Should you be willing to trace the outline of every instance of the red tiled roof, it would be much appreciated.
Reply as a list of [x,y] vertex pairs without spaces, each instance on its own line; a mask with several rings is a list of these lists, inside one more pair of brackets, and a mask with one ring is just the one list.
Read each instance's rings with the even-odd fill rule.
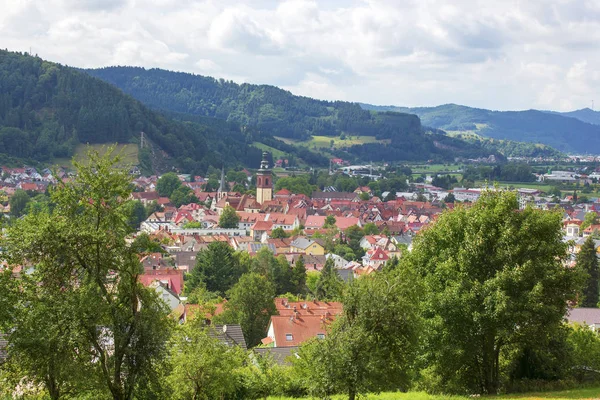
[[271,323],[277,347],[286,347],[297,346],[306,341],[319,335],[326,335],[328,325],[334,320],[334,316],[316,315],[299,315],[297,316],[271,316]]

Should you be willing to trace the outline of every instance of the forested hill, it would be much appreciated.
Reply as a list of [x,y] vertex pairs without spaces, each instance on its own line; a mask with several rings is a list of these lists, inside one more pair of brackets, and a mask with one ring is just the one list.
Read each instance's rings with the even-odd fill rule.
[[600,112],[593,110],[589,108],[586,108],[577,110],[573,111],[556,113],[563,116],[575,118],[584,122],[596,125],[600,125]]
[[[78,143],[118,143],[139,142],[140,132],[144,132],[155,153],[167,156],[166,166],[173,165],[189,172],[205,172],[209,164],[219,168],[224,164],[231,165],[241,164],[254,166],[260,163],[261,150],[249,145],[256,140],[251,131],[242,132],[239,126],[228,124],[216,125],[176,121],[150,109],[112,85],[90,76],[76,69],[45,61],[38,57],[0,50],[0,154],[3,160],[7,159],[6,155],[16,158],[50,162],[55,158],[70,157]],[[149,164],[151,159],[147,149],[141,152],[142,163]],[[152,165],[146,165],[147,169],[152,169]]]
[[311,135],[337,136],[344,132],[360,135],[376,136],[381,139],[391,138],[398,133],[418,133],[421,129],[420,119],[413,115],[404,113],[384,114],[372,113],[362,109],[358,104],[340,101],[330,102],[295,95],[277,87],[266,85],[242,84],[203,76],[157,69],[147,69],[136,67],[109,67],[86,72],[117,86],[145,104],[158,109],[220,118],[248,126],[255,126],[275,136],[298,139],[309,139]]
[[497,151],[483,148],[479,143],[471,143],[437,134],[422,127],[420,119],[414,114],[394,112],[372,112],[362,109],[359,104],[340,101],[328,102],[295,95],[277,87],[266,85],[242,84],[192,74],[134,67],[110,67],[85,71],[117,86],[127,93],[153,108],[177,114],[187,120],[192,115],[220,118],[247,127],[254,127],[262,134],[290,139],[297,149],[306,149],[314,136],[372,136],[380,141],[351,145],[344,149],[326,153],[349,159],[368,161],[376,154],[378,160],[387,161],[427,160],[450,160],[456,157],[486,157],[492,154],[498,155]]
[[600,154],[600,126],[590,124],[576,118],[559,114],[534,110],[520,111],[494,111],[469,107],[453,104],[448,104],[435,107],[425,107],[413,108],[389,106],[377,106],[362,104],[363,109],[378,111],[394,111],[414,113],[420,117],[423,124],[429,126],[447,131],[454,131],[473,132],[486,137],[545,144],[566,152]]

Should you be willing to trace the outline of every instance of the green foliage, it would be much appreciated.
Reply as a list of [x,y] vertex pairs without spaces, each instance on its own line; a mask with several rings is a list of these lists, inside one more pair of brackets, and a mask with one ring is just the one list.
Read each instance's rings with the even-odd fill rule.
[[379,234],[379,229],[376,224],[372,223],[368,223],[364,225],[363,230],[363,234],[366,235],[375,235]]
[[230,398],[237,391],[237,383],[235,377],[236,371],[242,367],[245,356],[244,351],[237,346],[229,346],[223,343],[218,339],[210,336],[207,330],[212,328],[203,326],[203,319],[185,324],[178,328],[171,342],[170,353],[171,370],[167,380],[172,391],[169,397],[177,400]]
[[568,338],[568,342],[571,348],[572,364],[573,366],[572,371],[576,380],[580,383],[584,381],[591,371],[596,371],[600,370],[600,336],[597,331],[594,331],[588,327],[576,324],[572,326]]
[[[77,361],[76,354],[84,358],[78,370],[89,376],[89,380],[80,380],[88,389],[100,384],[103,392],[115,399],[130,399],[149,390],[158,391],[160,384],[158,373],[166,354],[166,345],[171,325],[166,307],[153,289],[143,287],[138,281],[142,269],[135,248],[128,245],[125,239],[132,231],[127,222],[126,210],[130,193],[130,177],[127,170],[116,168],[119,158],[113,158],[110,150],[103,156],[93,153],[89,154],[90,163],[85,165],[75,163],[77,174],[75,179],[52,190],[51,199],[55,206],[50,213],[33,213],[15,223],[8,231],[3,245],[8,250],[4,253],[10,265],[35,264],[34,283],[28,290],[27,312],[36,309],[29,317],[27,313],[13,320],[15,341],[23,340],[22,351],[34,360],[33,352],[40,351],[39,369],[34,371],[27,363],[28,357],[21,357],[20,367],[28,369],[31,374],[41,374],[45,365],[57,374],[53,382],[58,383],[71,369],[70,363]],[[35,334],[31,319],[37,315],[45,326]],[[63,370],[55,366],[56,361],[62,363]],[[45,382],[50,393],[53,384]],[[22,290],[26,286],[16,285]]]
[[179,207],[187,204],[194,203],[198,202],[198,198],[195,195],[191,188],[185,186],[181,186],[174,190],[170,197],[171,201],[175,207]]
[[566,256],[566,246],[561,240],[561,214],[527,208],[519,213],[515,193],[486,191],[471,208],[458,207],[452,212],[442,214],[434,224],[415,238],[412,252],[404,258],[421,278],[425,291],[421,307],[425,322],[424,361],[428,367],[424,374],[436,377],[438,389],[456,391],[496,393],[502,377],[500,367],[508,360],[506,351],[521,349],[547,332],[555,331],[565,315],[568,300],[574,299],[576,290],[576,274],[561,265]]
[[600,273],[598,266],[598,261],[595,244],[593,237],[590,235],[585,241],[576,257],[576,267],[583,280],[582,298],[580,300],[580,306],[598,308],[599,297]]
[[124,207],[124,211],[126,215],[128,223],[132,230],[136,230],[139,229],[141,223],[147,219],[146,210],[143,204],[139,201],[132,201],[127,203]]
[[344,288],[344,284],[334,267],[334,262],[332,258],[328,258],[324,266],[316,283],[314,295],[317,298],[321,300],[341,300],[342,294]]
[[219,226],[222,228],[238,228],[239,218],[234,208],[228,205],[223,209],[223,210],[220,216],[219,221]]
[[17,189],[11,197],[9,201],[10,209],[11,216],[18,217],[22,216],[25,212],[30,201],[30,198],[26,191],[21,189]]
[[463,174],[463,180],[469,180],[473,181],[480,180],[486,180],[489,182],[497,181],[520,182],[534,182],[536,178],[530,166],[526,164],[508,163],[503,165],[489,166],[467,167]]
[[285,232],[285,230],[281,227],[277,227],[271,231],[271,233],[270,237],[276,239],[288,238],[289,236],[289,234]]
[[222,296],[236,283],[245,271],[246,266],[240,262],[240,256],[236,254],[228,243],[217,241],[209,244],[207,248],[199,252],[196,259],[196,264],[194,268],[188,276],[186,283],[186,291],[189,293],[197,287],[204,284],[208,291],[217,293]]
[[[171,157],[169,162],[184,170],[205,171],[209,165],[220,166],[225,162],[231,165],[242,163],[248,166],[256,166],[260,162],[261,150],[249,145],[243,132],[236,126],[230,126],[225,122],[212,119],[186,122],[178,122],[150,110],[115,87],[73,68],[45,61],[38,57],[0,50],[0,83],[2,88],[0,98],[0,153],[19,158],[30,158],[48,163],[54,159],[71,157],[78,143],[125,143],[138,140],[142,130],[148,142],[159,147]],[[157,160],[150,149],[141,149],[139,156],[142,169],[147,172],[165,167],[163,159]]]
[[335,216],[333,215],[327,215],[323,226],[325,228],[331,228],[335,226],[336,220]]
[[358,395],[372,391],[377,392],[381,390],[405,390],[409,388],[413,360],[416,354],[416,345],[419,332],[418,313],[416,304],[417,292],[409,271],[403,270],[392,274],[383,272],[375,275],[355,280],[350,284],[343,298],[344,310],[330,329],[325,339],[313,339],[302,346],[298,358],[294,360],[294,367],[302,383],[312,396],[323,398],[335,393],[347,393],[349,399],[353,399]]
[[275,296],[275,289],[272,283],[266,277],[253,272],[243,275],[239,280],[239,282],[228,291],[227,296],[229,300],[225,305],[225,311],[213,320],[217,323],[232,323],[239,324],[242,328],[247,344],[251,347],[260,343],[261,339],[265,337],[268,323],[270,320],[270,316],[276,313],[275,306],[273,300]]
[[581,226],[581,229],[584,230],[589,226],[598,224],[598,214],[592,211],[585,214],[584,220]]
[[300,175],[298,176],[293,176],[281,178],[276,181],[275,186],[275,190],[278,191],[282,189],[286,189],[295,194],[304,194],[311,197],[313,191],[316,191],[317,187],[309,183],[309,179],[307,175]]
[[166,253],[166,250],[164,250],[158,241],[151,239],[147,233],[143,232],[138,234],[134,240],[131,245],[132,249],[137,253]]
[[202,228],[202,223],[197,221],[192,221],[184,223],[182,227],[185,229],[197,229]]
[[177,174],[170,172],[161,176],[158,180],[156,185],[156,189],[160,197],[170,197],[174,191],[182,186],[182,183],[177,175]]
[[298,295],[302,295],[306,293],[307,289],[306,283],[307,279],[307,274],[305,265],[302,255],[296,261],[292,269],[290,279],[293,292]]

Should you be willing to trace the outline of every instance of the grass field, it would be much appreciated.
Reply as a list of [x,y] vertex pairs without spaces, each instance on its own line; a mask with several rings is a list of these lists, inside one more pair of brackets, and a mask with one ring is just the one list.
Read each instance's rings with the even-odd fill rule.
[[348,147],[359,144],[376,143],[390,143],[390,139],[379,140],[372,136],[361,136],[347,135],[345,139],[340,139],[340,137],[322,136],[312,136],[312,139],[307,141],[297,141],[292,139],[277,137],[276,138],[288,144],[307,147],[311,149],[315,148],[320,149],[331,149],[331,141],[333,141],[333,148],[341,148]]
[[[497,396],[483,396],[478,398],[485,399],[514,399],[531,400],[552,399],[556,400],[579,399],[600,399],[600,386],[593,388],[585,388],[562,391],[537,393],[517,394]],[[365,398],[369,400],[472,400],[474,397],[442,395],[431,395],[421,392],[410,392],[408,393],[383,393],[376,395],[370,395]],[[281,397],[269,397],[268,400],[293,400],[293,398]],[[348,396],[334,396],[333,399],[338,400],[346,399]]]
[[415,164],[411,165],[407,165],[412,169],[413,174],[419,174],[423,173],[427,174],[438,173],[452,173],[452,171],[456,171],[462,169],[464,166],[460,164]]
[[[117,144],[113,154],[121,154],[123,160],[123,164],[132,165],[136,165],[139,163],[138,158],[138,148],[137,144]],[[78,162],[85,161],[87,157],[88,150],[93,150],[97,151],[101,154],[105,153],[109,145],[105,144],[92,144],[88,145],[82,144],[78,144],[75,149],[73,158]],[[57,159],[54,161],[54,165],[64,167],[71,167],[72,158],[65,158],[63,159]]]
[[286,153],[280,150],[276,149],[272,147],[259,142],[253,142],[252,145],[253,146],[260,149],[264,151],[270,152],[272,155],[274,160],[275,160],[286,157]]

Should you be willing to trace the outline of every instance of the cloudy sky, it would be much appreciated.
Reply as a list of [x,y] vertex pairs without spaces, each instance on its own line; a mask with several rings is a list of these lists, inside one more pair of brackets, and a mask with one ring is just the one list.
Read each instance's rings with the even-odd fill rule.
[[134,65],[163,68],[225,78],[240,82],[273,84],[302,95],[331,100],[335,99],[407,106],[432,106],[449,102],[499,110],[531,108],[565,110],[589,107],[594,99],[600,109],[600,44],[600,0],[461,0],[447,1],[425,0],[297,0],[279,1],[257,0],[0,0],[0,47],[20,51],[31,50],[46,59],[80,67],[96,67],[114,65]]

